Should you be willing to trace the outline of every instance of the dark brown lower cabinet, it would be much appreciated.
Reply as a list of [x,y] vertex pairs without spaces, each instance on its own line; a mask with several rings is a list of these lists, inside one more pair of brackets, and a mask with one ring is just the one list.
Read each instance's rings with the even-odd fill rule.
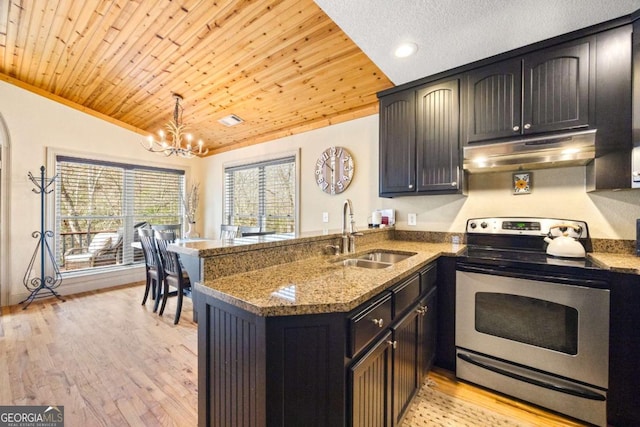
[[438,314],[437,303],[437,288],[433,288],[429,293],[420,300],[419,308],[420,310],[418,338],[418,365],[419,377],[422,382],[433,366],[436,358],[437,346],[437,318]]
[[[338,426],[397,427],[430,367],[435,353],[435,291],[431,279],[435,271],[433,264],[396,286],[379,294],[350,313],[334,313],[263,317],[234,306],[196,289],[198,297],[194,299],[198,316],[198,425],[222,427],[261,427],[278,426],[333,427]],[[414,295],[410,305],[405,305],[407,295]],[[393,315],[392,306],[398,301],[398,313]]]
[[374,345],[349,368],[349,388],[351,392],[351,427],[374,427],[399,426],[413,398],[418,391],[435,358],[436,330],[436,312],[435,308],[437,288],[433,288],[429,293],[421,298],[401,319],[394,321],[389,331],[383,334]]
[[419,334],[421,319],[421,310],[417,305],[414,310],[410,311],[393,329],[393,370],[392,374],[393,378],[393,413],[394,427],[399,425],[408,407],[419,388],[421,379],[419,375],[418,352],[418,347],[420,340]]
[[392,387],[391,378],[392,345],[391,344],[392,335],[389,330],[380,339],[365,355],[349,368],[349,372],[351,396],[351,421],[349,425],[356,427],[372,427],[377,426],[382,427],[391,426],[391,391]]

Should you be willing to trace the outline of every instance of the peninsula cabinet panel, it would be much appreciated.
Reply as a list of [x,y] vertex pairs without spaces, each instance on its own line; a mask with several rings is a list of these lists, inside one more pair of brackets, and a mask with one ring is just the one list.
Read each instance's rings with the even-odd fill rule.
[[388,194],[410,193],[415,192],[415,167],[416,163],[415,150],[415,97],[414,90],[391,95],[380,99],[379,118],[379,172],[379,194]]
[[199,319],[198,326],[198,426],[235,427],[307,426],[314,427],[330,427],[345,424],[346,381],[345,368],[346,338],[345,317],[341,312],[313,315],[264,317],[253,314],[200,292],[198,302]]
[[294,426],[325,427],[343,425],[345,418],[345,351],[346,333],[343,313],[274,317],[267,318],[267,408],[267,426]]
[[266,393],[265,385],[264,330],[264,318],[247,313],[232,306],[212,299],[204,294],[199,294],[198,351],[198,423],[200,427],[208,426],[223,427],[227,426],[250,427],[266,427],[265,401]]
[[539,133],[586,128],[590,125],[591,106],[589,97],[592,87],[590,52],[595,47],[592,41],[583,39],[529,54],[520,58],[513,58],[471,71],[467,75],[468,92],[467,119],[467,142],[476,142]]

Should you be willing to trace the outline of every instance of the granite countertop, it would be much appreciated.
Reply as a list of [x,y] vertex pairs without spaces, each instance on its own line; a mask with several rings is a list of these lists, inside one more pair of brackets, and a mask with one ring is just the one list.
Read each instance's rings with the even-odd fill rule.
[[640,275],[640,257],[630,254],[609,253],[599,252],[587,253],[588,260],[589,259],[601,268],[616,272],[631,274],[636,274]]
[[[359,246],[356,254],[349,256],[320,256],[206,281],[202,284],[196,283],[196,289],[204,293],[253,313],[263,316],[280,316],[340,312],[348,312],[392,285],[413,274],[442,255],[457,255],[464,251],[465,245],[453,245],[449,243],[431,243],[388,240],[373,244]],[[352,266],[343,266],[339,261],[347,258],[351,258],[376,249],[380,249],[397,252],[413,252],[417,254],[384,269],[369,269]]]

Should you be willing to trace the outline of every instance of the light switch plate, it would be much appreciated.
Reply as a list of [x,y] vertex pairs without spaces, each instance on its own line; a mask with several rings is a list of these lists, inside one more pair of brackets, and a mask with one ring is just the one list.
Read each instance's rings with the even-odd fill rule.
[[322,220],[324,223],[328,223],[329,221],[329,213],[327,212],[323,212],[322,215]]
[[413,226],[417,225],[417,214],[413,213],[409,213],[408,216],[408,225]]

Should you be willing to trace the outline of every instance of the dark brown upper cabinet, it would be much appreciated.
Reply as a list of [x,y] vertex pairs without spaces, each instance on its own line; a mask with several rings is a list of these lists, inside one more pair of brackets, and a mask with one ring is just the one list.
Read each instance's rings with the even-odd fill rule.
[[379,102],[379,120],[380,126],[379,139],[379,190],[381,197],[385,194],[398,194],[415,192],[416,161],[415,152],[416,143],[415,136],[416,110],[414,89],[382,97]]
[[380,182],[379,193],[381,197],[391,197],[405,195],[452,193],[460,191],[460,155],[459,120],[460,114],[459,79],[451,79],[443,82],[436,82],[389,95],[380,98]]
[[530,134],[585,128],[589,127],[590,109],[589,99],[590,89],[590,50],[593,42],[583,39],[577,42],[572,42],[493,64],[471,71],[467,75],[468,101],[467,142],[479,142]]

